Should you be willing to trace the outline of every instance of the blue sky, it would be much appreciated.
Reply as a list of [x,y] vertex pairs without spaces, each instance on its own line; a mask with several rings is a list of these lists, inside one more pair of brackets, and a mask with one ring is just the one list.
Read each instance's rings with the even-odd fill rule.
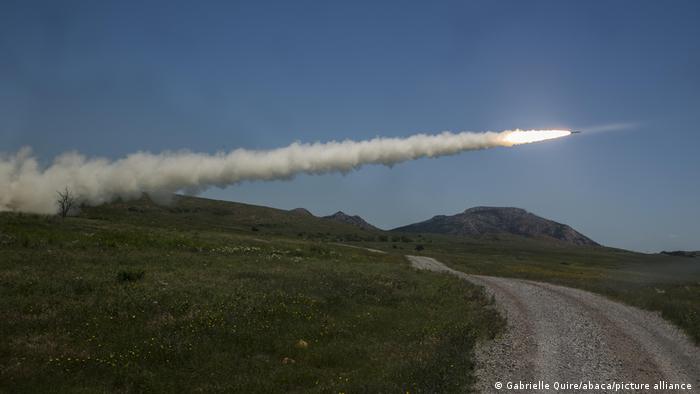
[[473,152],[447,158],[419,160],[394,167],[367,167],[347,175],[300,176],[292,181],[249,183],[205,192],[205,196],[286,208],[302,206],[321,216],[339,210],[360,215],[379,226],[389,228],[479,205],[517,206],[570,225],[605,245],[648,251],[667,249],[700,249],[700,22],[699,1],[489,2],[269,2],[60,2],[4,1],[0,5],[0,152],[12,152],[29,145],[47,163],[62,151],[77,150],[87,155],[117,158],[135,151],[190,150],[212,152],[240,147],[258,149],[280,147],[298,140],[306,142],[410,135],[419,132],[499,130],[513,128],[582,128],[624,122],[636,125],[625,130],[587,134],[529,146]]

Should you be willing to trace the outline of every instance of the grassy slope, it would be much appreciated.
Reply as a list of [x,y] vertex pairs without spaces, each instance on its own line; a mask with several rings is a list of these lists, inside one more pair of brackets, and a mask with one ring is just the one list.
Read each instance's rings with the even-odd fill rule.
[[[81,217],[62,220],[28,215],[0,214],[0,353],[0,392],[127,392],[140,391],[333,392],[456,392],[472,383],[471,351],[476,341],[496,334],[504,324],[477,288],[448,276],[410,270],[401,255],[384,255],[319,242],[314,239],[363,238],[366,232],[312,218],[295,219],[283,211],[194,199],[181,199],[175,208],[157,207],[147,201],[89,209]],[[300,339],[309,343],[307,348],[296,347]]]

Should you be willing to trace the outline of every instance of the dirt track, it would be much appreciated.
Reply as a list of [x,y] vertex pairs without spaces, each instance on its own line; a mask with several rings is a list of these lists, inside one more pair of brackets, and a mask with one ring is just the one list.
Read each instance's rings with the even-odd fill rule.
[[[476,352],[478,392],[511,392],[506,388],[507,382],[536,383],[540,381],[550,384],[550,390],[516,390],[520,392],[557,392],[553,388],[554,382],[589,382],[596,383],[619,382],[648,383],[652,386],[660,380],[670,383],[692,384],[692,390],[638,390],[634,392],[700,392],[700,350],[679,330],[656,314],[618,303],[586,291],[527,280],[469,275],[452,269],[429,257],[407,256],[414,268],[450,273],[483,287],[495,297],[498,306],[508,321],[507,333],[495,340],[482,345]],[[614,392],[613,390],[574,390],[558,392]],[[499,391],[495,389],[496,381],[504,385]]]

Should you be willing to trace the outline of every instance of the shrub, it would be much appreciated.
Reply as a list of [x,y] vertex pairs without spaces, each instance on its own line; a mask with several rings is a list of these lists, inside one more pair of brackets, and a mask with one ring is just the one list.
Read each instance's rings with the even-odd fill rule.
[[118,281],[121,282],[134,282],[140,280],[144,277],[145,273],[144,271],[120,271],[117,276]]

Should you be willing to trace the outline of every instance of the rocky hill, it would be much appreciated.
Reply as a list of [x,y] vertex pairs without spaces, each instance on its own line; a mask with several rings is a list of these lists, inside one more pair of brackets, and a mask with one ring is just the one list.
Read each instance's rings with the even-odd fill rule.
[[379,229],[367,222],[361,217],[357,215],[348,215],[341,211],[339,211],[332,215],[322,217],[331,220],[338,222],[352,225],[360,228],[366,230],[379,230]]
[[519,208],[501,207],[474,207],[466,210],[462,213],[450,216],[439,215],[425,221],[397,228],[391,231],[422,233],[433,233],[472,236],[494,235],[501,234],[511,234],[531,238],[553,240],[578,245],[586,245],[599,246],[596,242],[576,231],[570,226],[552,221],[538,216]]

